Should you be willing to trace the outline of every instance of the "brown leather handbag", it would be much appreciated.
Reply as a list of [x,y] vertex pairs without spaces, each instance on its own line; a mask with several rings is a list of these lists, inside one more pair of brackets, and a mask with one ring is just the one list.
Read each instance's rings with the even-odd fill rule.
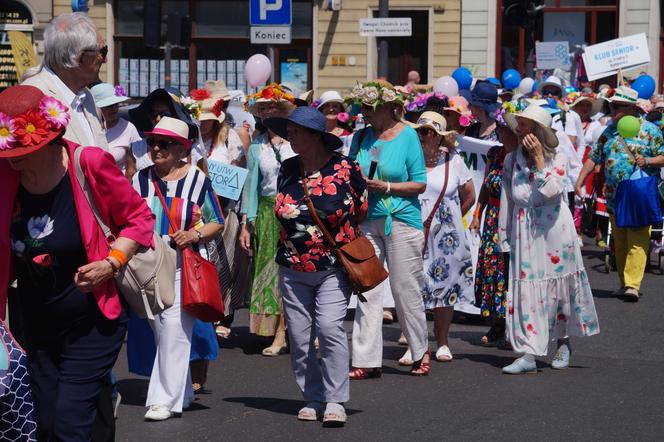
[[376,287],[390,276],[376,255],[375,248],[358,227],[358,238],[339,247],[333,237],[325,227],[316,210],[310,197],[307,181],[302,170],[301,171],[305,202],[314,221],[323,234],[324,239],[335,252],[338,260],[345,269],[354,292],[362,302],[366,302],[366,298],[362,294]]

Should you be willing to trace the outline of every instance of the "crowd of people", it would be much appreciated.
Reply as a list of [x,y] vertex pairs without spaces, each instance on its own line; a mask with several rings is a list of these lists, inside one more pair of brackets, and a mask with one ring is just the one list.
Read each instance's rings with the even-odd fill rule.
[[[626,82],[574,90],[551,75],[534,88],[510,90],[481,79],[449,96],[421,85],[415,71],[405,86],[394,86],[383,79],[355,85],[345,98],[338,90],[298,98],[284,85],[270,84],[246,99],[246,108],[256,122],[234,122],[228,110],[231,96],[222,81],[212,80],[186,96],[174,88],[157,89],[126,113],[120,106],[129,99],[120,87],[97,81],[108,50],[90,17],[75,13],[58,16],[46,27],[43,63],[25,75],[23,82],[0,93],[0,173],[5,189],[0,199],[0,309],[9,304],[9,328],[3,321],[9,395],[0,421],[3,434],[22,440],[110,440],[114,434],[114,399],[120,401],[112,371],[125,337],[130,372],[150,377],[145,420],[161,421],[183,412],[205,386],[210,361],[218,357],[219,339],[228,339],[236,311],[248,307],[250,334],[272,340],[261,353],[268,358],[290,353],[294,376],[306,402],[296,418],[338,427],[347,421],[344,405],[350,398],[350,381],[382,377],[384,320],[394,305],[407,349],[399,362],[415,377],[429,375],[433,361],[450,362],[454,357],[448,336],[457,303],[474,304],[491,325],[478,344],[512,350],[519,356],[502,370],[503,374],[537,373],[536,357],[544,357],[555,340],[554,369],[568,369],[572,351],[571,338],[598,334],[600,327],[581,251],[584,232],[605,246],[610,225],[619,282],[615,295],[636,302],[652,243],[649,225],[626,225],[619,220],[623,185],[637,169],[658,181],[664,162],[664,97],[641,98]],[[132,309],[114,281],[135,270],[131,259],[163,242],[174,257],[168,287],[155,290],[161,308]],[[184,304],[183,285],[193,268],[186,265],[185,250],[216,265],[225,313],[212,323]],[[383,283],[361,293],[343,266],[342,249],[364,235],[372,247],[361,260],[376,256],[390,274]],[[208,174],[208,160],[248,169],[241,197],[236,202],[217,194]],[[486,170],[478,193],[459,143],[464,137],[488,143]],[[344,325],[352,296],[357,295],[350,347]],[[426,312],[434,317],[435,353],[430,348]],[[634,117],[638,127],[627,136],[622,123]],[[479,253],[473,258],[474,238],[478,237]]]

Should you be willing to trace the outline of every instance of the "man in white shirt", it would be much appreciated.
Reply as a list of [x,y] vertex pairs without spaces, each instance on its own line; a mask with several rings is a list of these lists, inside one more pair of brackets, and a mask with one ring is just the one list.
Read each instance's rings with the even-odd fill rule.
[[108,50],[103,38],[97,30],[93,20],[84,13],[67,13],[57,17],[49,24],[44,33],[44,58],[41,66],[31,69],[24,75],[22,84],[34,86],[40,89],[44,94],[55,97],[70,108],[72,117],[66,131],[64,138],[81,145],[92,145],[107,150],[108,146],[98,109],[87,86],[99,80],[99,71],[106,58]]

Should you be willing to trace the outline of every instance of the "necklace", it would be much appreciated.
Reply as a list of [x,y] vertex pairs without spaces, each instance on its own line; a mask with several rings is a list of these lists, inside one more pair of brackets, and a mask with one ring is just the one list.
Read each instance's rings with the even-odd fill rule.
[[438,164],[440,160],[443,151],[439,148],[438,148],[433,152],[435,153],[431,153],[431,151],[427,152],[425,150],[425,163],[426,167],[436,167]]
[[280,149],[283,142],[279,144],[279,148],[276,147],[272,141],[272,138],[271,138],[268,133],[268,140],[277,161],[281,166],[282,160]]

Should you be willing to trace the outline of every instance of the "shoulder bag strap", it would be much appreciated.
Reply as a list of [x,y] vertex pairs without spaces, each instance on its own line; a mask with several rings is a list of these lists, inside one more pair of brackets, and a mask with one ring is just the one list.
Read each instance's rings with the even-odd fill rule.
[[444,197],[448,186],[449,176],[449,170],[450,166],[449,161],[449,152],[445,152],[445,171],[444,182],[442,190],[428,218],[424,222],[424,250],[426,250],[429,232],[431,224],[440,205]]
[[87,148],[84,146],[79,146],[75,149],[74,156],[75,173],[78,182],[84,194],[95,217],[104,234],[105,238],[109,238],[114,237],[110,229],[102,219],[94,200],[89,186],[86,180],[84,172],[81,163],[81,159],[82,152]]
[[325,227],[322,221],[318,215],[312,202],[308,188],[307,179],[305,176],[302,163],[299,160],[300,173],[302,180],[302,185],[304,192],[304,198],[307,205],[309,211],[314,221],[323,234],[324,238],[330,247],[336,251],[337,247],[336,242],[330,233]]
[[152,182],[155,190],[155,193],[158,197],[164,209],[167,218],[172,229],[175,231],[179,230],[179,229],[172,216],[170,212],[169,208],[161,191],[156,181],[155,174],[155,170],[153,166],[150,171],[151,175]]

